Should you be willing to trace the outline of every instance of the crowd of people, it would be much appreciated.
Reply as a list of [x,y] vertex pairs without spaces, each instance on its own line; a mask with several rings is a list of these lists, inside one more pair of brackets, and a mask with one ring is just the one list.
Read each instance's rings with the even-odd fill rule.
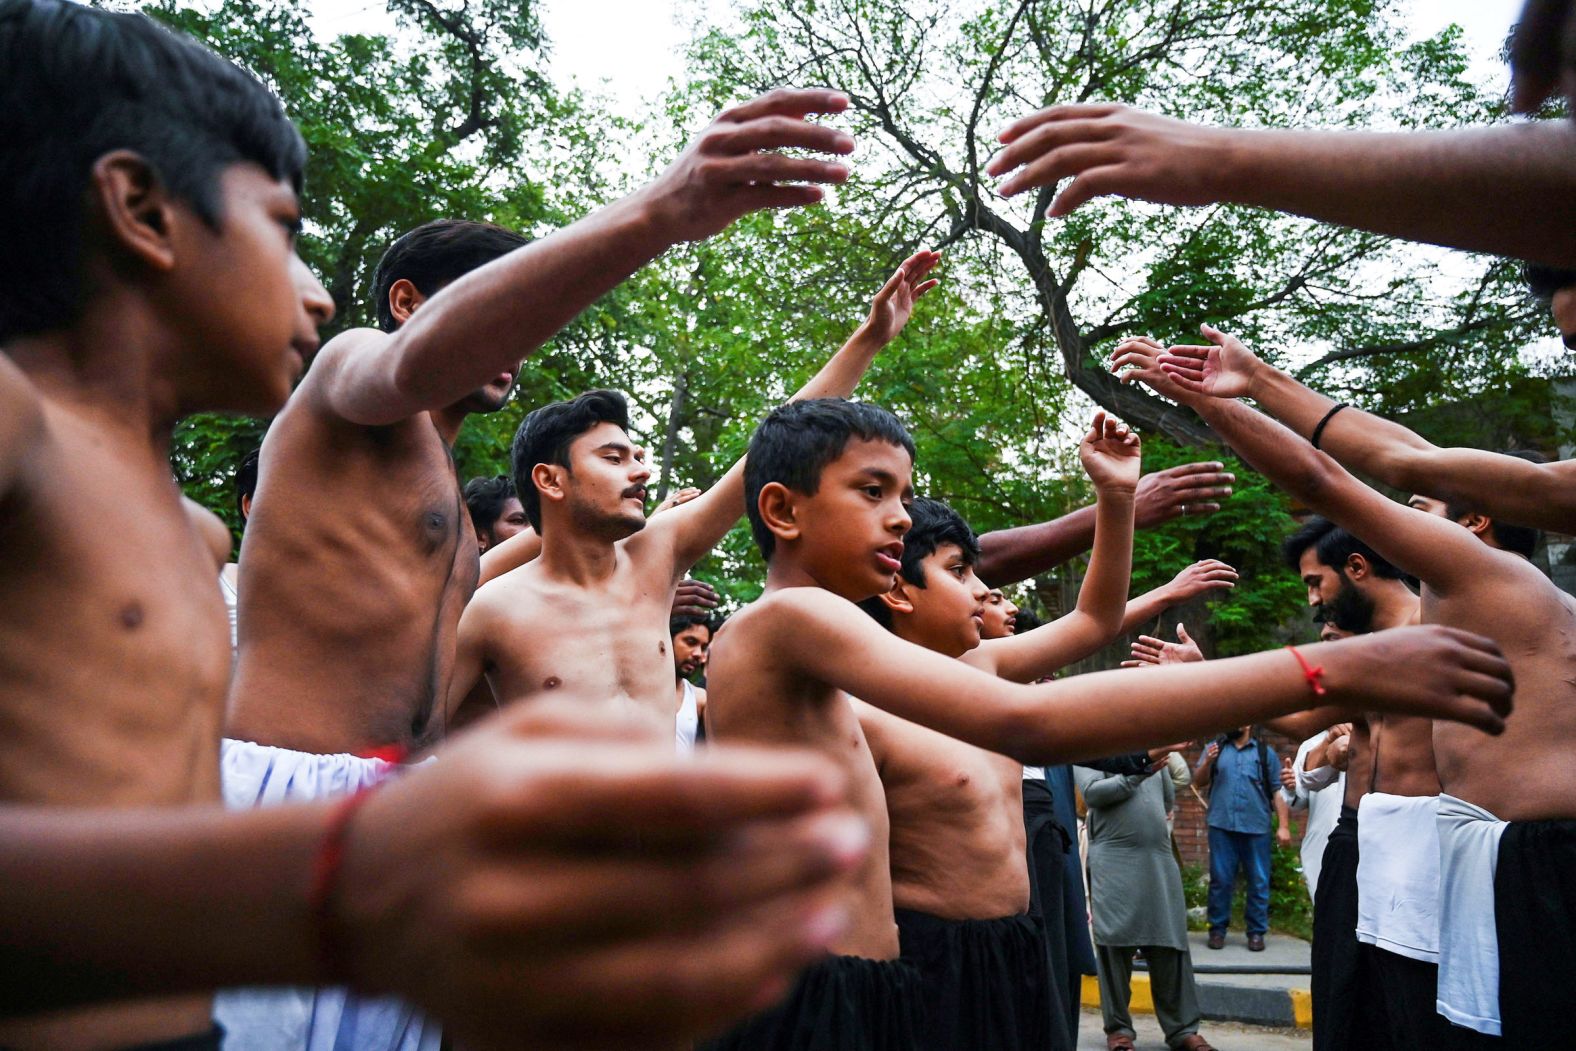
[[[890,410],[850,398],[941,274],[938,252],[914,252],[873,295],[868,315],[804,388],[757,423],[746,456],[703,492],[684,491],[647,516],[649,470],[622,394],[602,389],[529,409],[513,437],[509,477],[459,482],[450,450],[467,417],[506,406],[521,363],[599,297],[674,245],[714,236],[751,211],[809,206],[846,177],[854,140],[827,121],[849,103],[835,90],[781,88],[720,113],[652,183],[539,240],[462,216],[423,224],[389,245],[372,279],[376,324],[317,343],[335,305],[296,253],[305,144],[271,91],[235,65],[144,17],[54,0],[0,0],[0,572],[7,600],[0,609],[0,1047],[422,1050],[427,1048],[1072,1049],[1082,973],[1100,974],[1108,1047],[1133,1046],[1125,985],[1141,950],[1170,1046],[1204,1051],[1167,819],[1180,780],[1215,781],[1209,831],[1221,885],[1247,873],[1249,945],[1261,937],[1269,813],[1343,793],[1316,870],[1314,1042],[1326,1049],[1561,1044],[1576,934],[1576,604],[1530,561],[1539,529],[1576,530],[1573,463],[1433,446],[1401,426],[1321,396],[1208,325],[1198,346],[1127,338],[1111,368],[1198,413],[1241,459],[1318,516],[1284,542],[1327,641],[1209,662],[1187,636],[1137,641],[1129,668],[1057,675],[1188,598],[1233,584],[1231,567],[1199,562],[1156,591],[1130,598],[1134,530],[1217,508],[1234,480],[1215,462],[1143,475],[1140,436],[1098,411],[1077,448],[1095,503],[1054,521],[979,535],[945,502],[914,494],[915,442]],[[1111,192],[1174,204],[1233,201],[1526,260],[1569,345],[1576,337],[1576,271],[1576,179],[1576,130],[1566,121],[1399,135],[1207,129],[1113,105],[1052,106],[1009,127],[989,168],[1005,196],[1070,178],[1051,215]],[[223,522],[179,493],[168,464],[175,424],[202,410],[272,416],[262,448],[236,471],[245,534],[237,564]],[[1576,84],[1576,10],[1564,0],[1531,0],[1512,47],[1522,111]],[[691,568],[744,518],[765,563],[764,592],[721,625]],[[1089,553],[1074,608],[1036,626],[1000,590]],[[1090,909],[1074,844],[1074,786],[1088,806]],[[1256,725],[1308,741],[1291,766],[1265,756]],[[1177,770],[1171,753],[1219,733],[1202,767]],[[1227,889],[1211,899],[1212,938],[1225,938]],[[1355,474],[1416,494],[1400,504]]]

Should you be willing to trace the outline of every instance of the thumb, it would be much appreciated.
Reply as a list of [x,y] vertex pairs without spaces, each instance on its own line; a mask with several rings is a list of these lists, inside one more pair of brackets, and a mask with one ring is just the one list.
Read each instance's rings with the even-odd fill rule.
[[1292,765],[1292,760],[1290,757],[1282,758],[1283,769],[1290,769]]
[[1223,345],[1225,341],[1223,334],[1217,329],[1206,323],[1200,325],[1200,331],[1202,335],[1212,343],[1219,345]]
[[1180,642],[1189,643],[1193,641],[1187,631],[1184,624],[1179,622],[1176,628],[1177,637]]

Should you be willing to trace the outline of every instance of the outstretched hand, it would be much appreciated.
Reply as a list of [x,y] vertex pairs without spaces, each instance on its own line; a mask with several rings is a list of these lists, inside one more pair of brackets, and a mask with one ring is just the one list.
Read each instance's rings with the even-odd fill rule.
[[698,617],[706,617],[718,604],[718,594],[709,583],[686,577],[676,588],[670,612],[671,617],[676,618],[691,616]]
[[903,262],[874,297],[870,313],[863,327],[866,332],[884,345],[894,340],[907,324],[917,300],[939,284],[939,280],[926,278],[941,261],[941,253],[922,249]]
[[1512,111],[1530,115],[1553,94],[1563,89],[1569,99],[1576,103],[1576,78],[1571,77],[1576,65],[1576,4],[1571,0],[1526,0],[1522,13],[1515,25],[1509,45],[1509,53],[1512,70]]
[[1089,431],[1079,445],[1079,456],[1085,471],[1097,490],[1126,490],[1135,493],[1141,468],[1141,446],[1138,436],[1123,423],[1102,411],[1096,411]]
[[1158,358],[1158,365],[1172,384],[1191,395],[1227,399],[1251,396],[1255,375],[1265,364],[1238,339],[1205,324],[1199,330],[1211,342],[1204,346],[1173,346]]
[[1159,394],[1179,403],[1187,401],[1187,392],[1178,386],[1162,367],[1161,362],[1168,348],[1150,336],[1132,336],[1123,340],[1112,353],[1111,371],[1125,384],[1141,381]]
[[1178,642],[1174,643],[1143,634],[1131,644],[1131,659],[1121,662],[1121,667],[1143,667],[1147,665],[1175,664],[1202,661],[1206,659],[1197,645],[1191,638],[1182,623],[1178,623],[1176,629]]
[[997,189],[1005,197],[1073,177],[1052,204],[1049,216],[1063,217],[1096,196],[1118,195],[1173,205],[1201,205],[1221,199],[1221,192],[1212,182],[1225,167],[1223,151],[1231,131],[1204,127],[1115,104],[1082,103],[1048,107],[1010,124],[998,137],[1005,146],[988,164],[986,173],[998,177],[1010,175]]
[[716,234],[747,213],[763,209],[802,206],[820,202],[824,191],[814,184],[841,184],[848,176],[847,166],[827,159],[792,155],[781,151],[793,149],[845,156],[853,151],[855,141],[845,132],[809,121],[810,114],[841,113],[848,105],[847,95],[826,89],[776,89],[722,113],[687,146],[677,159],[642,192],[656,222],[669,241],[694,241]]
[[1184,515],[1204,515],[1220,510],[1220,501],[1232,494],[1233,473],[1225,472],[1221,462],[1201,462],[1182,465],[1141,476],[1135,495],[1135,527],[1141,529],[1150,528]]
[[1369,709],[1459,722],[1494,734],[1502,733],[1513,706],[1514,679],[1497,643],[1485,637],[1435,624],[1385,630],[1306,647],[1302,654],[1312,666],[1321,666],[1330,703],[1349,704]]
[[1191,564],[1174,577],[1168,586],[1173,602],[1180,603],[1216,589],[1233,589],[1239,577],[1238,572],[1228,564],[1216,559],[1204,559]]

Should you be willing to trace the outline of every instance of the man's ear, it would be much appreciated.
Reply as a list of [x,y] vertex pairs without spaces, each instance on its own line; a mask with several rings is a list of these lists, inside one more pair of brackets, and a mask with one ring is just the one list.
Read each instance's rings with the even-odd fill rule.
[[899,573],[895,578],[892,586],[889,591],[879,596],[880,600],[892,614],[910,614],[914,611],[913,594],[913,586]]
[[396,323],[401,326],[407,322],[418,307],[424,303],[427,297],[421,293],[410,280],[402,278],[395,281],[390,288],[388,296],[390,312]]
[[764,525],[778,541],[797,540],[802,533],[797,519],[796,494],[782,483],[770,482],[762,487],[757,499],[757,508]]
[[563,482],[567,469],[560,465],[539,463],[532,468],[529,476],[537,491],[539,503],[544,505],[549,502],[561,502],[567,497]]
[[1347,578],[1355,582],[1365,579],[1372,574],[1372,567],[1366,557],[1358,553],[1352,553],[1347,558],[1343,566],[1343,570]]
[[1477,512],[1469,512],[1456,520],[1480,538],[1492,538],[1492,518]]
[[151,164],[139,154],[128,150],[116,150],[99,157],[93,165],[89,187],[93,210],[101,223],[106,246],[115,256],[129,257],[140,264],[162,272],[170,271],[176,263],[173,228],[177,220],[176,206]]

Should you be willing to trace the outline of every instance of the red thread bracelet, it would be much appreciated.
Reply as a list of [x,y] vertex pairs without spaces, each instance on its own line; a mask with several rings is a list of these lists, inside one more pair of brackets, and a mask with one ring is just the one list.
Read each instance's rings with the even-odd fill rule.
[[1295,658],[1301,667],[1305,681],[1317,697],[1325,696],[1327,691],[1322,681],[1325,669],[1321,666],[1311,666],[1295,646],[1287,646],[1286,648]]

